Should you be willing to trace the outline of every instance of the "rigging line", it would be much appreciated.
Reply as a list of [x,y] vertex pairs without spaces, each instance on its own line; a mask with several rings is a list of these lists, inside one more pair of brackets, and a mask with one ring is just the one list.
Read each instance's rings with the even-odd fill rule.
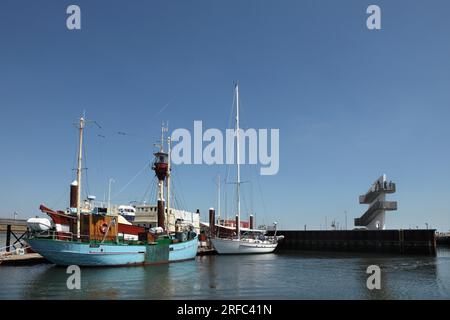
[[[176,201],[177,209],[182,210],[186,210],[187,208],[185,201],[182,194],[182,189],[179,193],[178,189],[178,185],[181,185],[177,182],[173,184],[173,188],[172,188],[175,201]],[[176,177],[176,179],[174,175],[174,181],[176,181],[180,180],[178,175],[176,171],[175,170]]]
[[182,209],[187,209],[188,207],[188,206],[187,202],[186,202],[181,189],[181,192],[178,187],[176,190],[177,190],[177,197],[179,200],[179,208]]
[[176,98],[178,96],[176,96],[174,97],[162,107],[156,115],[158,115],[162,113]]
[[[223,215],[222,219],[228,219],[228,196],[227,185],[229,181],[230,172],[230,168],[231,164],[226,164],[225,167],[225,171],[224,186],[223,191],[224,197],[224,206]],[[234,114],[235,116],[234,109],[236,97],[236,93],[234,89],[233,91],[233,97],[231,105],[231,109],[229,115],[227,128],[235,128],[232,125],[233,119]]]
[[[101,181],[106,181],[106,178],[104,170],[104,158],[103,153],[104,145],[103,147],[104,138],[102,139],[97,139],[99,152],[100,156],[100,161],[99,176],[100,174]],[[106,200],[106,189],[104,189],[104,193],[103,202],[107,201]],[[101,137],[103,136],[98,134],[98,135],[96,136]]]
[[251,197],[252,195],[251,202],[251,210],[254,212],[259,208],[258,203],[257,201],[256,206],[258,208],[255,208],[254,198],[255,198],[255,189],[254,183],[256,179],[258,169],[257,168],[254,170],[252,170],[251,179]]
[[[234,110],[235,102],[236,98],[236,94],[235,90],[233,90],[234,94],[233,93],[233,98],[231,106],[231,109],[228,122],[228,128],[230,128],[232,127],[233,117],[235,115]],[[234,126],[233,127],[234,129]]]
[[224,189],[225,210],[225,218],[228,219],[228,207],[229,203],[228,202],[233,200],[228,196],[229,189],[228,191],[228,184],[230,184],[230,175],[231,169],[230,171],[231,165],[232,164],[226,164],[225,170]]
[[[171,173],[174,178],[174,179],[173,187],[176,187],[178,191],[179,188],[178,196],[180,197],[181,205],[182,205],[187,208],[186,204],[187,204],[185,200],[182,186],[180,176],[179,178],[178,170],[174,170],[173,168]],[[175,174],[172,173],[174,172]]]
[[[188,202],[185,199],[184,194],[182,188],[179,193],[178,190],[179,189],[182,187],[178,188],[177,187],[177,191],[181,200],[180,203],[182,207],[180,208],[186,208],[187,210],[188,206]],[[179,180],[181,179],[177,179],[177,181]]]
[[[233,125],[233,118],[236,122],[237,113],[234,107],[237,103],[237,97],[236,92],[237,91],[233,90],[233,98],[232,102],[230,115],[229,120],[228,127],[233,129],[236,130],[236,124]],[[231,203],[230,205],[231,215],[231,219],[234,220],[234,218],[237,213],[237,190],[234,191],[232,197],[229,201],[233,200],[236,205],[236,209]],[[231,164],[227,164],[227,183],[229,183],[229,180],[231,172]],[[233,163],[236,160],[236,165],[238,160],[238,159],[234,159],[233,158]],[[232,151],[235,152],[235,150]],[[236,210],[236,212],[233,211]]]
[[177,202],[178,209],[186,208],[184,201],[182,197],[181,192],[178,192],[178,189],[174,184],[173,188],[172,188],[175,194],[174,194],[176,198],[175,199]]
[[254,210],[253,195],[253,184],[252,180],[249,184],[250,192],[250,212],[252,215]]
[[173,185],[170,190],[171,206],[172,209],[178,209],[177,202],[177,195],[175,189],[175,188]]
[[151,180],[149,181],[149,185],[150,187],[149,192],[144,198],[143,202],[146,203],[151,204],[151,202],[153,198],[154,190],[156,189],[156,185],[153,180]]
[[175,187],[174,187],[170,190],[172,190],[172,197],[174,205],[175,210],[176,209],[180,209],[179,201],[178,200],[178,196],[176,192]]
[[176,190],[176,187],[173,183],[170,190],[170,195],[168,195],[172,201],[171,204],[173,209],[179,209],[178,202],[177,198],[178,198]]
[[88,139],[84,138],[83,149],[84,157],[85,169],[85,173],[86,179],[84,179],[85,181],[86,188],[85,192],[87,193],[86,196],[86,198],[91,194],[90,191],[88,174],[87,155],[86,151],[87,147],[86,148],[87,140]]
[[64,190],[62,194],[58,197],[56,201],[52,201],[51,203],[52,207],[51,205],[52,208],[56,208],[60,203],[64,197],[68,195],[69,191],[69,189],[68,188],[64,188]]
[[244,103],[242,98],[240,94],[240,103],[239,107],[240,111],[240,117],[241,129],[248,129],[248,127],[247,126],[243,126],[242,123],[245,124],[247,124],[247,120],[248,118],[246,112],[246,104]]
[[76,179],[76,169],[75,169],[77,166],[78,149],[76,146],[74,149],[74,156],[72,168],[71,175],[71,182]]
[[[225,195],[226,191],[226,185],[224,184],[222,188],[221,186],[221,199],[223,199],[221,204],[221,208],[220,213],[221,217],[219,218],[224,219],[226,216],[226,199]],[[221,184],[223,182],[226,180],[221,180]]]
[[148,199],[149,204],[151,204],[153,200],[154,202],[157,197],[157,184],[154,180],[152,183],[152,187],[150,195]]
[[152,201],[156,202],[157,196],[157,189],[158,189],[156,181],[153,180],[152,182],[152,186],[151,193],[148,199],[149,204],[153,203],[152,202]]
[[244,187],[244,207],[246,211],[247,218],[249,218],[250,213],[251,213],[249,209],[250,209],[249,205],[248,196],[249,192],[248,188]]
[[228,218],[228,200],[227,183],[228,182],[227,179],[227,175],[224,182],[224,215],[223,215],[225,220],[229,219]]
[[179,198],[178,193],[176,196],[177,207],[178,209],[182,209],[183,207]]
[[212,179],[213,182],[216,188],[216,191],[214,194],[215,202],[216,209],[215,207],[215,209],[218,214],[219,211],[219,201],[220,193],[217,192],[219,190],[220,190],[221,185],[221,180],[219,179],[220,175],[219,173],[218,173],[215,178]]
[[263,211],[265,217],[267,214],[267,207],[265,202],[264,197],[262,193],[262,190],[259,178],[259,176],[257,173],[257,178],[256,178],[259,194],[261,198],[261,203],[263,206]]
[[150,161],[147,161],[144,167],[128,182],[120,191],[115,194],[112,198],[115,198],[125,190],[130,184],[134,182],[134,181],[139,175],[143,173],[143,171],[147,168]]
[[142,198],[141,202],[143,203],[145,200],[145,199],[147,196],[153,184],[150,182],[147,187]]

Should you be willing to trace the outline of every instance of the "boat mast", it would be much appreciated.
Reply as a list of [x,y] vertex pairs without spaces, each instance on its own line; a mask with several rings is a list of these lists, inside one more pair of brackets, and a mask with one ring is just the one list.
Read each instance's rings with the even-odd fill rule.
[[81,183],[82,161],[82,155],[83,135],[83,131],[85,123],[85,119],[82,117],[80,118],[79,131],[79,148],[78,155],[77,176],[78,191],[77,194],[77,238],[79,241],[80,237],[80,229],[81,207]]
[[[163,181],[160,180],[159,183],[159,194],[158,196],[159,200],[164,201],[164,190]],[[161,138],[160,153],[164,153],[164,125],[162,122],[161,129]]]
[[167,179],[167,196],[166,194],[167,200],[167,219],[165,219],[167,222],[167,230],[171,229],[170,228],[170,190],[171,170],[171,140],[170,135],[167,140],[168,144],[168,160]]
[[164,132],[168,130],[164,126],[162,123],[161,132],[161,139],[160,143],[155,146],[159,146],[159,151],[155,153],[154,152],[155,160],[152,167],[158,179],[158,200],[157,204],[158,222],[158,226],[166,230],[168,225],[166,218],[166,205],[164,197],[165,185],[165,180],[167,176],[168,172],[168,154],[164,152]]
[[218,176],[218,221],[220,225],[221,211],[221,177],[219,173]]
[[237,235],[238,241],[240,238],[240,205],[240,139],[239,118],[239,90],[238,85],[237,83],[235,88],[236,92],[236,121],[237,143],[237,184],[236,182],[237,190],[237,218],[238,216],[236,229],[237,231]]

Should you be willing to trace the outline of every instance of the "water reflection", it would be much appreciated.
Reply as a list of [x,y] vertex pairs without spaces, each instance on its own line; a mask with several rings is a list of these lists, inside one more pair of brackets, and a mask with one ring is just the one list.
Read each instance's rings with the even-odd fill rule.
[[[23,267],[0,267],[1,298],[36,299],[236,299],[408,299],[450,299],[450,248],[438,250],[438,257],[418,256],[401,256],[335,253],[300,252],[281,254],[239,256],[207,256],[199,257],[194,261],[155,266],[119,268],[81,268],[81,290],[68,290],[66,284],[68,276],[65,268],[48,265],[42,265]],[[382,269],[381,282],[381,290],[368,290],[365,284],[369,275],[365,271],[369,265],[377,265]]]

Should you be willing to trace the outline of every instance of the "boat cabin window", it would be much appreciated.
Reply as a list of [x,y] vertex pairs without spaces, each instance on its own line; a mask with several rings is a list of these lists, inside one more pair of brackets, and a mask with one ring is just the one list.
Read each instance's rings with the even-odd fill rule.
[[106,215],[107,211],[107,208],[103,208],[99,207],[97,209],[97,213],[105,213]]

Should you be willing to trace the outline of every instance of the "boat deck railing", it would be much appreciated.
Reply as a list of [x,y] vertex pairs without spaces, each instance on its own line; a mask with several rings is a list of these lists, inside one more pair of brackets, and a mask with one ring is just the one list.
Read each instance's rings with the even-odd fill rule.
[[[32,237],[37,238],[49,238],[54,240],[56,239],[70,241],[78,241],[77,235],[71,232],[63,232],[52,230],[49,230],[37,233],[32,233]],[[80,239],[83,240],[89,240],[89,236],[87,235],[80,235]]]
[[[279,235],[277,236],[263,236],[262,238],[250,236],[251,235],[242,235],[241,238],[241,240],[259,240],[263,241],[274,242],[275,243],[284,238],[284,237]],[[237,239],[236,236],[230,236],[226,237],[220,237],[218,238],[227,239]]]

